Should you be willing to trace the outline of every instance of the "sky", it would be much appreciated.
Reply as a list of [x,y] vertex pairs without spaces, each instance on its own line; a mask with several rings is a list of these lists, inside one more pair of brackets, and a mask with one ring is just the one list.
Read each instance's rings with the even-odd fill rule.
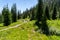
[[21,10],[21,12],[25,11],[27,7],[29,9],[37,4],[37,0],[0,0],[0,12],[1,12],[4,6],[8,4],[9,9],[11,9],[11,7],[15,2],[17,6],[18,11],[19,10]]

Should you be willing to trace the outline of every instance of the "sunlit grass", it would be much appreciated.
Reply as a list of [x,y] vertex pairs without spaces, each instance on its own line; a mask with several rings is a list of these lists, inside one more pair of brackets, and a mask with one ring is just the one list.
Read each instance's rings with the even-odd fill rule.
[[[38,28],[36,25],[34,25],[35,21],[34,20],[23,24],[24,24],[19,26],[19,27],[16,28],[13,28],[5,31],[0,32],[0,40],[60,40],[60,36],[57,36],[57,35],[49,35],[49,36],[46,36],[45,34],[42,34],[34,30]],[[57,30],[60,29],[59,27],[60,23],[58,23],[60,20],[55,20],[53,21],[53,20],[51,20],[49,21],[48,19],[47,23],[50,29],[50,27],[54,27],[52,28],[53,29],[53,28],[58,28],[54,30]],[[21,24],[19,22],[16,22],[17,24]],[[23,23],[23,22],[22,22]],[[57,23],[58,23],[58,24]],[[11,26],[12,26],[12,25]]]
[[0,24],[0,30],[3,29],[10,27],[11,27],[15,26],[19,24],[21,24],[25,21],[21,21],[24,19],[19,19],[21,20],[17,20],[17,22],[12,23],[8,26],[3,26],[3,23]]
[[58,34],[60,34],[60,20],[48,20],[47,23],[50,31],[54,32]]

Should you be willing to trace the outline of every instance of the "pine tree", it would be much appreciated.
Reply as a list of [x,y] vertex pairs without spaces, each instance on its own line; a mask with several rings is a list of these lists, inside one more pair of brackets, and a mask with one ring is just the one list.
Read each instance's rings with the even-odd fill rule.
[[55,4],[54,7],[52,17],[53,20],[57,19],[57,12]]
[[2,23],[2,14],[0,14],[0,23]]
[[39,22],[40,21],[42,20],[43,8],[43,1],[42,0],[38,0],[38,5],[37,9],[36,18]]
[[13,5],[11,9],[12,18],[12,22],[16,22],[17,20],[17,11],[16,4],[13,4]]
[[5,7],[4,7],[2,11],[3,18],[3,22],[4,26],[7,26],[11,24],[10,15],[8,7],[9,6]]
[[25,19],[27,17],[25,13],[24,11],[22,17],[23,15],[23,19]]
[[32,10],[31,17],[30,21],[34,20],[35,18],[34,10]]
[[[38,7],[37,11],[36,15],[37,13],[36,19],[37,17],[37,22],[35,23],[39,28],[40,29],[41,29],[44,34],[48,35],[49,33],[49,29],[47,25],[46,18],[47,17],[46,14],[47,12],[46,11],[48,11],[48,8],[46,8],[46,10],[44,14],[43,11],[43,1],[42,0],[38,0]],[[48,13],[48,15],[49,15],[49,14]]]
[[45,10],[46,18],[50,20],[49,11],[49,10],[47,5]]
[[60,7],[59,9],[59,20],[60,18]]
[[37,20],[35,24],[39,27],[39,30],[42,24],[42,22],[40,21],[42,21],[43,9],[43,1],[42,0],[38,0],[37,11],[36,16],[36,20]]
[[42,26],[41,27],[43,34],[49,35],[49,30],[46,20],[46,16],[47,18],[46,14],[43,14],[42,21]]
[[18,19],[22,18],[21,17],[21,11],[18,11]]

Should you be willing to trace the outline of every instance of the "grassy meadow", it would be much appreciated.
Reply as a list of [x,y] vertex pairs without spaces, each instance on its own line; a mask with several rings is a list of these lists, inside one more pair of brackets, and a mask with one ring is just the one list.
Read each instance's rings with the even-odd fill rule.
[[[51,20],[49,21],[48,19],[47,23],[49,27],[49,29],[53,34],[55,32],[56,33],[55,35],[51,35],[47,36],[44,34],[40,33],[40,31],[36,29],[38,29],[38,28],[35,24],[34,26],[35,21],[33,20],[34,21],[30,21],[28,22],[23,24],[16,28],[12,28],[5,31],[1,31],[0,34],[0,40],[60,40],[60,36],[56,35],[57,34],[60,34],[60,26],[59,28],[60,24],[60,20],[53,20],[55,21]],[[18,22],[11,24],[13,25],[8,25],[10,26],[14,26],[14,25],[23,23],[24,22],[16,21]],[[8,27],[1,27],[1,29],[0,30],[6,28]]]

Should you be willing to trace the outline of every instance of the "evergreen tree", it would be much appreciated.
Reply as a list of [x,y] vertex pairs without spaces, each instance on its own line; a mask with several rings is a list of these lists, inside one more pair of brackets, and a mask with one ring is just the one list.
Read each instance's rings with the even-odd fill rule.
[[10,25],[11,21],[10,19],[10,15],[8,7],[9,6],[5,7],[4,7],[2,11],[3,18],[3,22],[4,26],[6,26]]
[[29,15],[29,10],[27,8],[26,11],[23,12],[23,19],[27,18]]
[[40,21],[42,21],[43,9],[43,1],[42,0],[38,0],[37,10],[36,17],[37,20],[35,24],[39,27],[39,30],[42,24],[42,22]]
[[59,20],[60,18],[60,7],[59,9]]
[[57,12],[55,4],[54,7],[52,17],[53,20],[57,19]]
[[49,10],[47,5],[45,10],[46,18],[50,20],[49,11]]
[[31,17],[30,21],[34,20],[35,18],[34,10],[32,10]]
[[47,18],[46,14],[44,14],[42,20],[42,24],[41,28],[43,33],[47,35],[49,35],[49,30],[46,20],[46,16]]
[[2,14],[0,14],[0,23],[2,23]]
[[18,19],[22,18],[21,17],[21,11],[18,11]]
[[16,4],[13,4],[12,9],[11,7],[12,18],[12,22],[16,22],[17,20],[17,11]]
[[38,0],[38,5],[37,9],[36,18],[39,22],[40,21],[42,20],[43,8],[43,1],[42,0]]
[[40,29],[41,29],[44,34],[48,35],[49,33],[49,29],[47,25],[46,20],[47,15],[50,15],[48,14],[47,14],[48,8],[46,8],[46,10],[44,14],[43,13],[43,1],[42,0],[38,0],[38,5],[37,14],[36,19],[37,17],[37,22],[35,23],[39,28]]
[[25,19],[27,17],[25,13],[24,11],[22,17],[23,15],[23,19]]

